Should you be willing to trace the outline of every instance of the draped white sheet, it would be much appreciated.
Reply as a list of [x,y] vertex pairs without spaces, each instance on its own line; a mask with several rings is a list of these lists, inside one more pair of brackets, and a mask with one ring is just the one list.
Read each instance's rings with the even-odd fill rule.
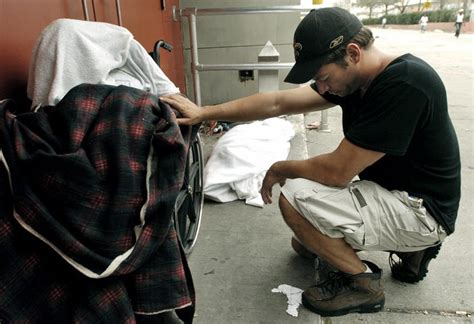
[[218,140],[204,169],[204,193],[207,198],[220,202],[227,202],[245,198],[246,203],[254,206],[263,207],[264,203],[259,193],[262,181],[266,172],[274,162],[287,159],[290,148],[290,141],[295,134],[292,124],[288,121],[280,118],[272,118],[261,121],[257,121],[233,127]]
[[27,91],[28,96],[32,101],[32,107],[50,105],[56,105],[70,89],[82,83],[120,85],[124,85],[148,91],[156,95],[178,94],[179,90],[168,78],[148,54],[141,44],[136,41],[128,30],[122,27],[107,23],[86,21],[70,19],[57,19],[47,26],[42,32],[37,41],[33,50],[29,71]]

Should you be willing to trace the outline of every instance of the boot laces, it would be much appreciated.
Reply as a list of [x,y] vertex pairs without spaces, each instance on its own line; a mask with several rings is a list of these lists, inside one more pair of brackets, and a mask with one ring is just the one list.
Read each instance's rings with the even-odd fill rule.
[[334,296],[341,291],[348,288],[352,282],[351,276],[339,271],[329,271],[327,280],[315,286],[321,291],[321,293],[326,296]]

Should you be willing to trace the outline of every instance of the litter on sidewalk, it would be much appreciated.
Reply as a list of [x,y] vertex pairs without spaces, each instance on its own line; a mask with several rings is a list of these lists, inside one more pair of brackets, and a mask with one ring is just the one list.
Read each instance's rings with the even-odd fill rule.
[[287,306],[286,312],[290,315],[294,317],[298,317],[298,309],[302,302],[302,296],[303,290],[286,284],[282,284],[272,290],[273,293],[282,293],[286,295],[288,299],[287,304],[288,302],[288,308]]

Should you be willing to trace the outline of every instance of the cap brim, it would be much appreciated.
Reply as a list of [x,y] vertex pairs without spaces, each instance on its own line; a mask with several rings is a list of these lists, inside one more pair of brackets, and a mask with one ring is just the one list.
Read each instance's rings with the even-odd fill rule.
[[292,68],[284,80],[284,82],[296,84],[300,84],[305,83],[311,80],[316,74],[321,67],[324,60],[326,56],[322,56],[312,60],[307,60],[303,62],[297,62]]

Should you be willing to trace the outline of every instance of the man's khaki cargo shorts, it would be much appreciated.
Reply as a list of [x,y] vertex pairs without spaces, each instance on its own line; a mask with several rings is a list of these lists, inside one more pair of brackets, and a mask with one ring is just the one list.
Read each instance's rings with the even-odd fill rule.
[[281,188],[281,192],[294,208],[318,230],[323,234],[333,238],[344,238],[347,243],[357,250],[392,251],[408,252],[421,250],[440,243],[447,236],[445,231],[427,211],[423,205],[422,199],[409,196],[407,192],[401,191],[389,191],[371,181],[354,181],[344,188],[332,187],[304,179],[288,179],[285,185]]

